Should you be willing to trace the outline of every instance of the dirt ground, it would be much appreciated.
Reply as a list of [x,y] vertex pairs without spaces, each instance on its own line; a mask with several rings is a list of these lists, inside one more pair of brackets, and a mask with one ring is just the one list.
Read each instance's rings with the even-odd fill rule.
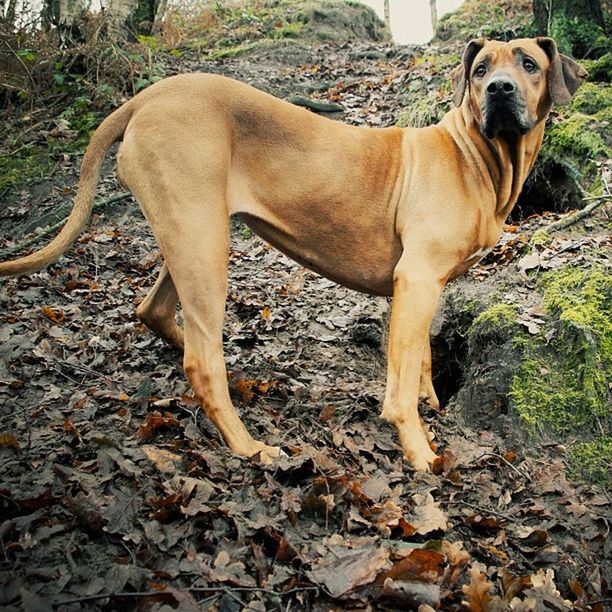
[[[283,447],[287,455],[272,467],[233,457],[193,399],[181,366],[181,355],[156,338],[136,320],[134,310],[154,281],[161,261],[152,236],[135,202],[127,200],[102,208],[76,245],[56,264],[41,273],[0,283],[0,514],[0,606],[8,610],[333,610],[337,609],[504,610],[605,610],[610,604],[610,501],[606,493],[568,481],[559,447],[527,441],[509,426],[497,429],[461,406],[453,392],[471,383],[460,378],[462,370],[439,366],[449,380],[436,379],[450,396],[440,415],[422,408],[436,435],[443,459],[434,474],[414,473],[403,459],[394,429],[378,419],[385,382],[384,343],[388,300],[357,294],[301,268],[237,224],[232,229],[230,280],[224,340],[232,395],[248,428],[259,438]],[[359,45],[309,47],[297,44],[246,58],[208,63],[187,54],[179,60],[168,58],[168,73],[207,70],[234,76],[282,97],[292,94],[315,96],[322,83],[337,84],[335,98],[346,110],[332,116],[352,124],[394,125],[401,111],[402,92],[415,76],[413,57],[429,50]],[[6,208],[0,221],[5,248],[19,242],[24,226],[72,196],[79,160],[67,159],[54,181]],[[464,282],[495,284],[495,273],[518,274],[502,257],[494,270],[486,265]],[[120,191],[109,162],[97,194],[100,200]]]

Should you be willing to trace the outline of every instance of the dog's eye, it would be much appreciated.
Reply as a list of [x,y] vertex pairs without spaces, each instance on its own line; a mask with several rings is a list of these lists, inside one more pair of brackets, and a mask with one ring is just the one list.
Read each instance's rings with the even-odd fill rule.
[[532,73],[536,71],[537,67],[536,63],[532,60],[529,58],[524,58],[523,61],[523,66],[524,68],[527,72]]
[[484,64],[480,64],[475,70],[474,75],[479,78],[480,78],[484,77],[487,71],[486,67]]

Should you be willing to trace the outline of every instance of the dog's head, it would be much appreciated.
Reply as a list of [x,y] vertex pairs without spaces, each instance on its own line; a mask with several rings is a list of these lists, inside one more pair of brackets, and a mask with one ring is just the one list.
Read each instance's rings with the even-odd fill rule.
[[533,39],[519,39],[508,42],[490,41],[483,39],[472,40],[466,47],[461,64],[452,73],[454,91],[453,102],[459,107],[467,94],[472,113],[483,134],[490,139],[507,134],[525,134],[546,117],[553,104],[568,104],[572,96],[587,75],[586,71],[572,59],[559,53],[555,42],[552,38],[541,37]]

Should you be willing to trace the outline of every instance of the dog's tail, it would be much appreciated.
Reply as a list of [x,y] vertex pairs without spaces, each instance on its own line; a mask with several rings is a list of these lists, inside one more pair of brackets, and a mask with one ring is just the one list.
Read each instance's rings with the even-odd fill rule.
[[0,276],[10,276],[35,272],[55,261],[66,251],[79,235],[87,223],[92,209],[95,192],[100,175],[101,166],[108,150],[114,143],[121,139],[133,112],[132,104],[127,103],[115,111],[104,120],[93,135],[87,148],[83,159],[77,194],[71,211],[66,223],[60,232],[49,244],[29,255],[16,259],[0,263]]

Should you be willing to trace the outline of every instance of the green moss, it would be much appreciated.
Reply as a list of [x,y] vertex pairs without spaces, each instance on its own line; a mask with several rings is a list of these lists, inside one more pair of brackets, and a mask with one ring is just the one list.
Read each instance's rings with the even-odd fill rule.
[[53,167],[53,160],[52,156],[48,150],[37,146],[29,145],[22,148],[14,155],[4,155],[0,156],[0,191],[3,195],[10,194],[14,190],[18,188],[25,187],[35,182],[43,180],[48,177]]
[[555,39],[558,47],[561,52],[577,57],[594,56],[598,58],[610,50],[610,42],[601,26],[591,21],[580,19],[576,17],[570,19],[562,12],[553,13],[553,18],[549,25],[549,35]]
[[468,335],[485,333],[490,334],[505,330],[516,323],[518,314],[518,309],[516,305],[501,303],[492,306],[478,315],[474,320],[468,332]]
[[286,23],[275,28],[272,34],[273,38],[279,39],[290,38],[295,38],[299,36],[302,31],[304,27],[304,23],[298,21],[291,23]]
[[612,156],[612,151],[598,131],[609,128],[609,119],[607,109],[600,114],[593,116],[580,113],[576,113],[558,124],[552,126],[546,131],[542,152],[546,156],[561,158],[569,156],[581,158],[594,159]]
[[569,266],[560,270],[544,274],[539,284],[543,290],[543,304],[548,318],[547,343],[535,336],[523,345],[524,356],[512,381],[510,391],[511,404],[525,423],[535,430],[571,433],[586,430],[605,434],[611,427],[612,414],[609,402],[607,385],[612,361],[612,321],[610,317],[612,306],[612,277],[597,268],[587,270]]
[[570,475],[576,479],[585,481],[591,483],[597,483],[609,489],[612,488],[612,471],[610,467],[612,464],[612,437],[608,436],[604,436],[596,440],[573,445],[570,451]]
[[593,115],[603,110],[604,112],[612,103],[612,85],[599,83],[586,82],[580,87],[575,94],[571,104],[571,109],[586,114]]
[[546,247],[551,243],[552,239],[550,235],[547,231],[543,229],[539,229],[534,233],[529,242],[532,246],[539,247]]
[[612,82],[612,52],[608,52],[596,60],[581,60],[581,62],[589,73],[589,80],[594,81],[601,81],[609,83]]
[[439,39],[446,41],[460,41],[464,43],[474,37],[484,37],[504,40],[531,35],[531,4],[529,0],[466,0],[457,10],[442,17],[438,24],[436,34]]

